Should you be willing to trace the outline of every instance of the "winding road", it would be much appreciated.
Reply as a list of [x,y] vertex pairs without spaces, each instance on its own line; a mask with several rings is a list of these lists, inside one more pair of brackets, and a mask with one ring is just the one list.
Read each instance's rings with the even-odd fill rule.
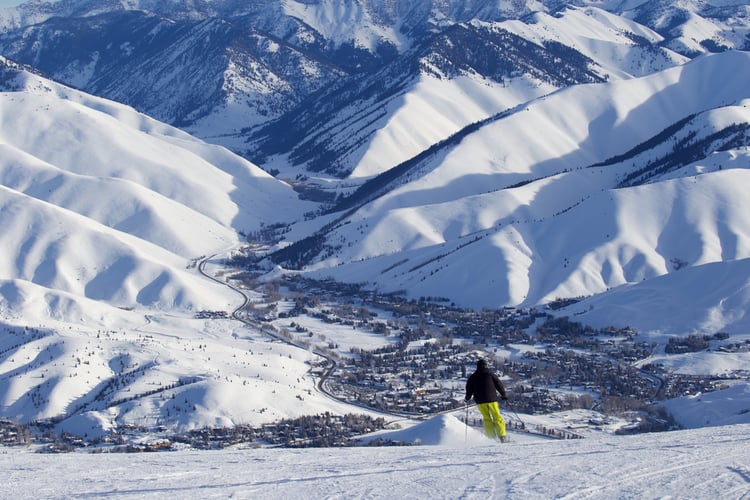
[[[326,361],[326,366],[316,383],[316,390],[327,397],[339,403],[360,408],[369,412],[376,413],[386,416],[393,422],[408,419],[415,419],[420,420],[429,418],[436,415],[460,411],[464,408],[445,410],[427,414],[418,414],[406,412],[398,412],[375,409],[364,404],[347,400],[336,396],[328,389],[326,384],[338,366],[336,358],[325,352],[313,347],[311,352]],[[260,322],[251,319],[241,313],[251,300],[244,290],[230,283],[214,277],[205,270],[205,264],[220,254],[218,253],[200,259],[197,268],[201,275],[213,281],[228,287],[234,291],[242,297],[242,303],[230,313],[232,318],[272,338],[304,350],[310,351],[310,346],[281,335],[266,327]],[[229,252],[230,248],[221,253]]]
[[[242,312],[247,306],[250,301],[249,296],[240,288],[228,282],[219,279],[211,275],[204,269],[207,262],[216,257],[219,253],[200,259],[197,268],[201,275],[213,281],[228,287],[241,296],[243,300],[241,304],[231,312],[231,317],[234,319],[272,338],[286,343],[294,347],[308,351],[309,346],[279,334],[267,328],[261,322],[253,320],[242,314]],[[313,347],[312,353],[326,360],[326,367],[316,384],[316,388],[319,392],[332,399],[338,402],[351,405],[362,406],[351,402],[338,398],[327,389],[326,382],[338,366],[335,358],[328,354]],[[373,411],[370,407],[361,406],[364,408]],[[231,248],[224,251],[224,253],[231,250]]]

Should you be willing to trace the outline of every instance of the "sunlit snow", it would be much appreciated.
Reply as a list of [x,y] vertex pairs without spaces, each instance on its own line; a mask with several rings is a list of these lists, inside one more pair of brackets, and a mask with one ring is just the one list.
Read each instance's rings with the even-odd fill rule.
[[506,498],[531,499],[568,498],[745,498],[750,492],[750,467],[746,458],[750,440],[750,424],[634,436],[593,436],[582,440],[554,441],[513,435],[511,444],[489,443],[454,417],[438,417],[412,432],[411,436],[431,445],[377,448],[369,447],[313,449],[238,449],[210,452],[180,452],[128,455],[76,453],[58,456],[36,455],[24,450],[3,450],[0,454],[0,496],[24,499],[91,497],[124,498],[289,498]]

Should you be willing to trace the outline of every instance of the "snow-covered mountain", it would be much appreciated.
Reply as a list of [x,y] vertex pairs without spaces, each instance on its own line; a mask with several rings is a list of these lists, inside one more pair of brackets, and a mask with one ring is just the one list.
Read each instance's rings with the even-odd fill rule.
[[[249,126],[265,123],[287,112],[318,105],[324,96],[307,103],[307,96],[347,82],[361,86],[399,59],[413,60],[415,50],[441,39],[451,44],[450,61],[457,69],[490,81],[522,76],[528,71],[522,66],[502,70],[475,63],[490,61],[519,42],[507,40],[500,45],[488,40],[487,30],[504,28],[549,50],[552,43],[566,51],[531,73],[531,85],[566,72],[553,66],[584,54],[614,77],[631,74],[640,75],[710,51],[747,47],[747,11],[740,6],[683,2],[592,2],[528,1],[498,2],[489,0],[398,2],[351,0],[343,2],[262,1],[249,3],[236,1],[188,2],[66,0],[57,2],[29,2],[0,13],[4,31],[0,39],[0,53],[22,63],[31,64],[56,79],[101,96],[126,103],[151,116],[185,128],[203,138],[234,134]],[[397,80],[419,76],[418,65],[402,63]],[[391,73],[377,78],[388,87],[396,83]],[[463,58],[475,59],[468,67],[461,62]],[[235,150],[243,149],[233,141],[229,142]],[[380,113],[380,126],[387,122]],[[418,93],[418,99],[431,97]]]
[[315,93],[302,105],[270,124],[249,133],[250,149],[246,154],[264,159],[268,166],[277,166],[283,175],[292,176],[285,160],[305,173],[343,178],[349,182],[371,177],[389,170],[470,124],[486,118],[493,114],[570,85],[607,80],[607,70],[582,54],[555,44],[539,45],[500,28],[469,25],[455,25],[445,29],[382,70],[370,76],[347,80]]
[[0,175],[3,190],[2,247],[6,255],[1,276],[94,299],[104,299],[126,308],[135,304],[201,308],[208,301],[185,283],[196,278],[183,270],[191,259],[227,248],[238,241],[238,233],[252,231],[289,213],[292,221],[302,205],[291,188],[220,147],[209,145],[114,102],[96,98],[45,80],[2,59],[1,135]]
[[[743,188],[750,163],[748,156],[749,93],[745,83],[750,76],[750,59],[747,53],[731,52],[700,58],[690,63],[638,79],[578,86],[536,100],[473,126],[424,154],[364,184],[356,193],[340,202],[341,208],[356,209],[331,224],[316,259],[299,263],[291,247],[276,256],[283,265],[301,266],[338,279],[369,284],[384,291],[406,290],[414,296],[441,296],[470,307],[539,304],[563,297],[588,296],[690,267],[723,261],[729,266],[749,257],[750,222],[742,209],[746,204]],[[302,240],[296,247],[305,251],[310,240]],[[704,291],[695,287],[696,300]]]
[[[257,356],[247,350],[250,333],[228,319],[207,320],[199,311],[230,311],[242,304],[243,297],[227,287],[198,274],[197,260],[237,245],[241,234],[284,219],[291,222],[309,207],[285,184],[221,147],[210,145],[122,105],[53,83],[2,58],[0,78],[0,244],[4,257],[0,270],[0,407],[3,415],[25,422],[37,419],[58,419],[62,427],[82,433],[102,432],[118,422],[157,418],[184,427],[273,420],[303,413],[287,384],[311,391],[314,383],[306,376],[308,352],[260,342]],[[163,398],[164,390],[178,386],[191,398],[190,412],[185,413]],[[255,398],[232,402],[235,387],[252,380]],[[310,396],[306,410],[335,410],[335,403]],[[280,386],[290,391],[288,400],[281,398],[266,413],[264,403]],[[284,354],[284,362],[269,364],[265,361]]]
[[[316,357],[309,351],[275,343],[222,315],[234,310],[245,298],[199,273],[201,258],[226,251],[263,228],[284,226],[284,238],[256,271],[292,272],[358,284],[383,292],[404,292],[409,298],[438,297],[471,308],[542,305],[559,298],[585,298],[559,313],[598,325],[632,326],[645,333],[746,335],[750,322],[750,220],[745,189],[750,161],[750,65],[747,6],[727,2],[553,1],[437,1],[431,2],[333,1],[193,2],[61,0],[29,3],[1,12],[0,66],[0,248],[7,257],[0,267],[1,373],[0,402],[3,414],[24,420],[56,418],[62,429],[97,434],[124,422],[167,423],[173,429],[265,422],[284,417],[347,408],[318,392],[307,365]],[[208,263],[215,275],[222,272],[218,259]],[[747,357],[742,352],[731,364],[734,369]],[[49,81],[37,71],[81,90]]]

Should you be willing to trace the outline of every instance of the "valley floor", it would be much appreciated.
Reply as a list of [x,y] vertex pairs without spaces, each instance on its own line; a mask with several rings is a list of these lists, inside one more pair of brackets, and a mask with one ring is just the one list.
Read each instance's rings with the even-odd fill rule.
[[450,416],[424,429],[452,438],[433,446],[336,448],[316,449],[239,449],[209,452],[182,451],[144,454],[91,454],[80,452],[61,455],[43,455],[20,449],[0,448],[0,497],[7,498],[275,498],[662,498],[750,499],[750,424],[630,436],[594,435],[581,440],[555,441],[514,435],[510,444],[491,443]]

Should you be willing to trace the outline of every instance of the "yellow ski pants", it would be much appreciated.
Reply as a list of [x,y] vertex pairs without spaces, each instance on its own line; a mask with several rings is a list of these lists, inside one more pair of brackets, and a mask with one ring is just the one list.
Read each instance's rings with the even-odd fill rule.
[[488,403],[482,403],[477,405],[479,410],[482,415],[484,428],[486,435],[491,438],[504,438],[506,435],[506,428],[504,420],[500,413],[498,402],[490,402]]

